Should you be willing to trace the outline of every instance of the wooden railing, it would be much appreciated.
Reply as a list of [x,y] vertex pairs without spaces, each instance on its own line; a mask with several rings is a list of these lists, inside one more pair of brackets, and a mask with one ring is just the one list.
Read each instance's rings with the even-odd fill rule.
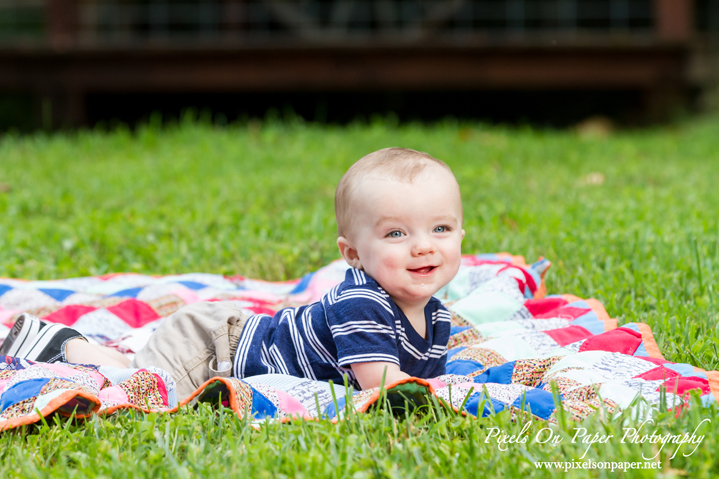
[[461,44],[471,42],[531,41],[531,37],[539,35],[581,39],[589,37],[630,41],[634,36],[644,43],[648,39],[677,43],[687,42],[693,36],[696,1],[703,10],[702,15],[719,15],[719,10],[700,0],[405,0],[306,0],[301,2],[290,0],[187,0],[183,2],[163,0],[0,0],[0,44],[43,42],[62,47],[80,44],[87,46],[112,44],[119,47],[135,48],[147,43],[201,41],[206,43],[281,42],[318,44],[416,43],[431,38],[443,38]]
[[[46,111],[52,111],[50,125],[86,125],[92,95],[191,93],[347,91],[488,91],[500,90],[549,91],[639,91],[650,117],[660,118],[683,103],[690,88],[696,88],[687,72],[695,46],[695,6],[706,8],[705,0],[433,0],[333,0],[182,0],[188,9],[183,17],[175,0],[135,0],[0,0],[0,92],[24,91],[41,99],[43,124]],[[37,24],[15,35],[3,35],[2,24],[9,24],[6,12],[32,8],[45,14],[25,17]],[[399,12],[400,4],[423,8]]]

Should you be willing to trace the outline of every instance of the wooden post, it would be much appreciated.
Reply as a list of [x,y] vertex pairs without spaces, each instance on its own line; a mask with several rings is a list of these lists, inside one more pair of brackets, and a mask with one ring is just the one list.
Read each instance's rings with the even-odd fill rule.
[[656,22],[656,34],[659,39],[664,42],[679,43],[687,43],[692,37],[694,30],[694,0],[654,0],[654,10]]
[[[42,105],[43,126],[47,128],[70,127],[80,126],[86,122],[86,114],[85,93],[82,86],[68,80],[64,80],[58,65],[48,66],[52,73],[39,93]],[[47,40],[50,47],[56,52],[62,54],[69,52],[75,45],[80,32],[79,9],[79,0],[47,0],[46,9]]]
[[46,10],[47,33],[50,44],[56,48],[64,49],[69,47],[73,43],[77,36],[79,29],[79,9],[77,0],[48,0]]
[[[695,31],[694,24],[694,0],[653,0],[654,6],[656,36],[660,43],[683,46],[687,52]],[[669,76],[658,79],[653,86],[645,90],[646,108],[648,118],[653,121],[665,121],[671,118],[685,107],[687,99],[687,92],[682,72],[677,76]]]
[[247,18],[246,17],[247,13],[246,10],[247,6],[243,0],[222,0],[221,5],[222,19],[220,23],[220,31],[225,38],[236,38],[240,36],[242,32],[246,27]]

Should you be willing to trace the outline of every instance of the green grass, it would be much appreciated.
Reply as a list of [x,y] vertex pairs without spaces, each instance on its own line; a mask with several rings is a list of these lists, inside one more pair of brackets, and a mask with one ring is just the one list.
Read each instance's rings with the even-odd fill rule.
[[[549,291],[598,298],[621,323],[637,321],[649,323],[667,359],[719,370],[719,313],[716,281],[719,270],[719,118],[707,118],[675,127],[617,133],[609,138],[582,138],[574,133],[493,127],[477,124],[395,125],[389,122],[333,127],[307,125],[297,121],[256,123],[219,128],[189,120],[163,128],[144,126],[135,133],[122,129],[51,135],[7,136],[0,138],[0,276],[30,279],[47,279],[123,271],[162,274],[202,271],[277,280],[298,277],[337,258],[332,197],[336,183],[349,165],[367,152],[387,146],[404,146],[429,152],[452,166],[462,189],[465,212],[464,253],[509,251],[532,260],[542,255],[555,263],[548,276]],[[203,409],[171,416],[123,416],[0,435],[0,476],[45,475],[175,477],[249,474],[253,477],[421,477],[486,475],[492,477],[547,476],[551,473],[535,469],[532,460],[563,460],[581,457],[584,447],[566,442],[558,447],[537,444],[511,445],[505,453],[486,440],[488,428],[496,423],[508,431],[522,429],[503,413],[492,419],[473,420],[434,412],[435,416],[393,420],[381,411],[340,423],[303,423],[268,426],[258,433],[230,415]],[[664,450],[662,471],[630,471],[624,477],[684,474],[695,477],[718,475],[717,438],[708,435],[694,455],[668,460]],[[718,411],[693,409],[678,419],[660,417],[657,431],[692,432],[705,416],[712,419],[711,431],[719,424]],[[599,461],[637,461],[643,446],[615,442],[591,448],[590,456]],[[621,423],[602,424],[594,417],[584,427],[591,431],[605,430],[622,437]],[[598,471],[574,471],[572,477],[602,477],[614,474]]]

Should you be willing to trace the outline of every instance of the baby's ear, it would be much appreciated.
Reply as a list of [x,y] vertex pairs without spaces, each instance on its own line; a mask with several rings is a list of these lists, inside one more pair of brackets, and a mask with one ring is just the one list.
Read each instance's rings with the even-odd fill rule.
[[351,243],[347,238],[341,236],[337,238],[337,243],[340,253],[346,262],[351,266],[358,269],[361,269],[361,263],[358,254],[357,250]]

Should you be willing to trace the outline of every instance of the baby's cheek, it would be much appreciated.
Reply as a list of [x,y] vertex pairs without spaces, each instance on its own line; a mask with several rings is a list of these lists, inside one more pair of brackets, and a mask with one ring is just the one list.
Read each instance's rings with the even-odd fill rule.
[[389,269],[393,269],[404,268],[404,263],[400,255],[395,252],[387,251],[382,259],[382,263],[385,268]]
[[446,258],[451,261],[460,261],[461,257],[461,236],[460,238],[454,239],[448,244],[443,249],[443,253]]

